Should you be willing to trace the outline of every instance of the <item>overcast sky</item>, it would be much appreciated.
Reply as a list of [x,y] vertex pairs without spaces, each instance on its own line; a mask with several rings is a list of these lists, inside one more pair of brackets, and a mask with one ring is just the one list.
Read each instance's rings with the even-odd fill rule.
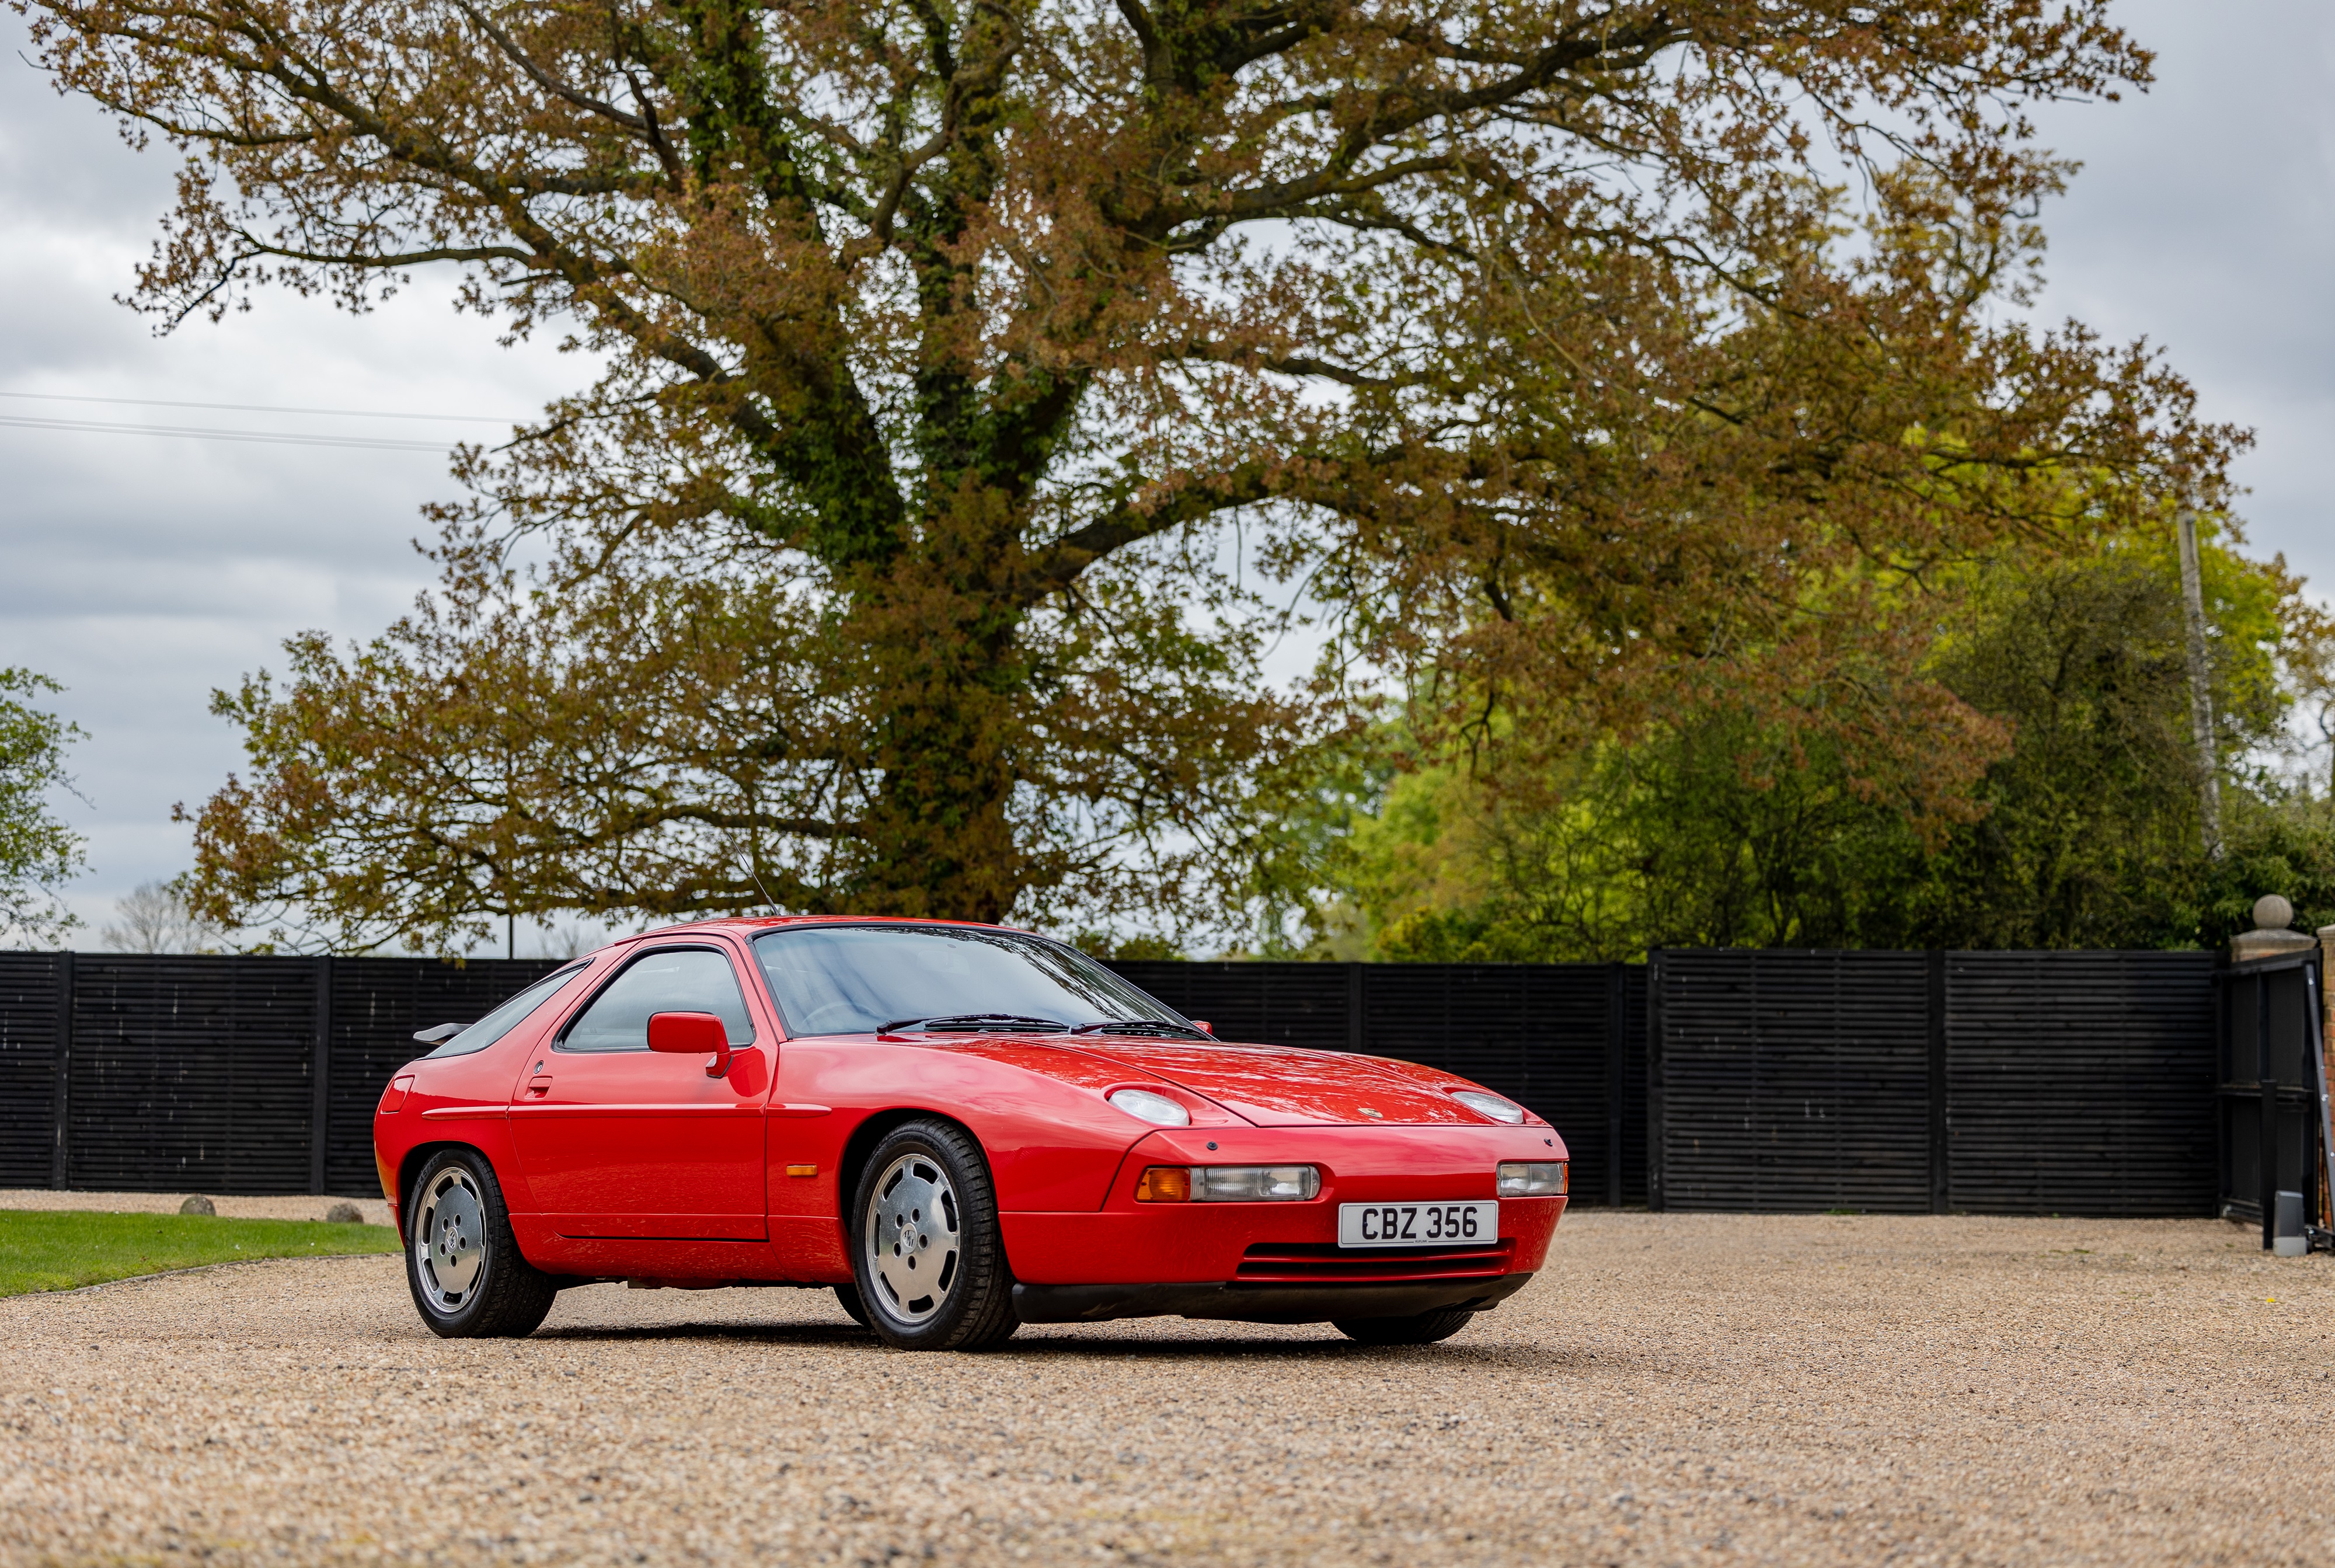
[[[58,100],[28,65],[21,18],[0,8],[0,289],[10,324],[0,338],[0,665],[28,664],[67,684],[61,710],[91,733],[73,759],[86,800],[64,808],[89,839],[90,871],[73,901],[94,929],[123,891],[189,864],[187,830],[169,820],[172,802],[199,803],[240,760],[233,731],[208,714],[208,693],[279,660],[279,641],[305,627],[367,635],[398,615],[430,576],[411,547],[423,502],[452,494],[442,445],[498,429],[443,417],[524,418],[585,369],[543,348],[499,349],[484,324],[452,313],[442,287],[427,286],[363,319],[279,293],[259,295],[253,311],[156,340],[144,321],[116,304],[170,198],[171,160],[131,152],[87,102]],[[2044,315],[2081,317],[2114,340],[2147,336],[2198,384],[2207,418],[2253,426],[2260,442],[2239,468],[2253,547],[2283,554],[2324,598],[2335,583],[2335,539],[2324,521],[2335,402],[2335,10],[2321,0],[2131,0],[2117,16],[2159,55],[2156,88],[2120,104],[2056,107],[2042,115],[2049,142],[2087,166],[2046,222],[2053,239]],[[419,450],[366,450],[58,430],[57,421],[420,441]],[[156,400],[429,415],[400,420],[133,406],[63,398]]]

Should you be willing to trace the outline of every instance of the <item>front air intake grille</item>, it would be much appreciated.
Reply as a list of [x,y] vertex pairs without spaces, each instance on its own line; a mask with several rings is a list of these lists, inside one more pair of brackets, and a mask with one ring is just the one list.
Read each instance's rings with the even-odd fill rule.
[[1404,1248],[1350,1250],[1325,1244],[1256,1244],[1248,1248],[1235,1275],[1238,1281],[1262,1283],[1422,1282],[1497,1278],[1513,1272],[1514,1242],[1504,1237],[1493,1244],[1462,1248]]

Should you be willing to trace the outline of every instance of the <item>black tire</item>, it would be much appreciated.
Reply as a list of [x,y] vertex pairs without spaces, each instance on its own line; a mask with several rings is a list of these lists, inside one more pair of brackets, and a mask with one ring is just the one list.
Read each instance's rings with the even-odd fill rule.
[[856,1185],[850,1227],[857,1289],[870,1330],[893,1348],[910,1350],[980,1350],[1001,1343],[1019,1328],[1012,1305],[1012,1281],[1003,1251],[992,1177],[979,1143],[960,1127],[936,1118],[913,1120],[891,1130],[870,1154]]
[[474,1149],[444,1149],[427,1161],[409,1194],[404,1255],[410,1291],[425,1324],[441,1338],[525,1337],[541,1324],[556,1299],[559,1282],[530,1265],[517,1247],[503,1195],[490,1162]]
[[852,1284],[839,1284],[834,1287],[835,1293],[842,1309],[861,1328],[870,1328],[870,1320],[857,1286]]
[[1360,1342],[1373,1345],[1420,1345],[1442,1341],[1467,1326],[1476,1314],[1466,1308],[1445,1308],[1409,1317],[1381,1317],[1334,1321],[1334,1326],[1346,1336]]

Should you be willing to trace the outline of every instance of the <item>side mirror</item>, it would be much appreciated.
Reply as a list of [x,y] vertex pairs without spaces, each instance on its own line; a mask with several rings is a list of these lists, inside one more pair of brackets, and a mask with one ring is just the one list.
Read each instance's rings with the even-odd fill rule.
[[684,1054],[712,1054],[706,1069],[708,1078],[722,1077],[729,1070],[732,1053],[723,1022],[712,1013],[691,1011],[673,1011],[652,1014],[647,1022],[647,1042],[652,1052]]
[[1195,1019],[1190,1021],[1194,1026],[1205,1033],[1213,1037],[1214,1033],[1212,1025],[1208,1021]]

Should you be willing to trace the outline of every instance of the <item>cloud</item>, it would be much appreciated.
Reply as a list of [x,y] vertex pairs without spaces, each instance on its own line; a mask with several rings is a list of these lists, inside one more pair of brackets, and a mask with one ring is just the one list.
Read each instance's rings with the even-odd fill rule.
[[[92,734],[73,758],[86,800],[61,804],[90,840],[91,872],[73,902],[94,927],[131,887],[190,864],[187,831],[168,820],[172,802],[199,803],[240,760],[234,731],[208,713],[209,693],[279,660],[281,640],[305,628],[367,637],[402,612],[432,576],[412,548],[424,503],[458,495],[442,452],[457,439],[496,439],[496,424],[157,408],[0,396],[0,417],[433,441],[436,450],[388,451],[0,427],[0,664],[28,664],[66,683],[61,710]],[[91,103],[57,98],[31,67],[22,19],[0,11],[0,288],[10,304],[10,331],[0,338],[0,392],[525,418],[592,370],[544,346],[498,347],[491,324],[454,313],[445,284],[429,279],[372,315],[358,318],[280,292],[257,295],[253,310],[157,339],[148,321],[112,301],[130,286],[170,198],[175,157],[163,148],[133,153]]]
[[2074,315],[2117,341],[2146,337],[2196,384],[2206,418],[2253,427],[2258,443],[2236,470],[2252,492],[2241,508],[2255,553],[2282,552],[2323,601],[2335,585],[2335,531],[2327,521],[2327,490],[2335,420],[2335,315],[2327,292],[2335,270],[2335,105],[2324,85],[2335,71],[2335,11],[2316,0],[2135,0],[2117,6],[2113,19],[2157,53],[2156,86],[2118,104],[2053,105],[2037,116],[2045,143],[2085,163],[2069,195],[2043,215],[2051,240],[2049,287],[2039,314],[2046,321]]

